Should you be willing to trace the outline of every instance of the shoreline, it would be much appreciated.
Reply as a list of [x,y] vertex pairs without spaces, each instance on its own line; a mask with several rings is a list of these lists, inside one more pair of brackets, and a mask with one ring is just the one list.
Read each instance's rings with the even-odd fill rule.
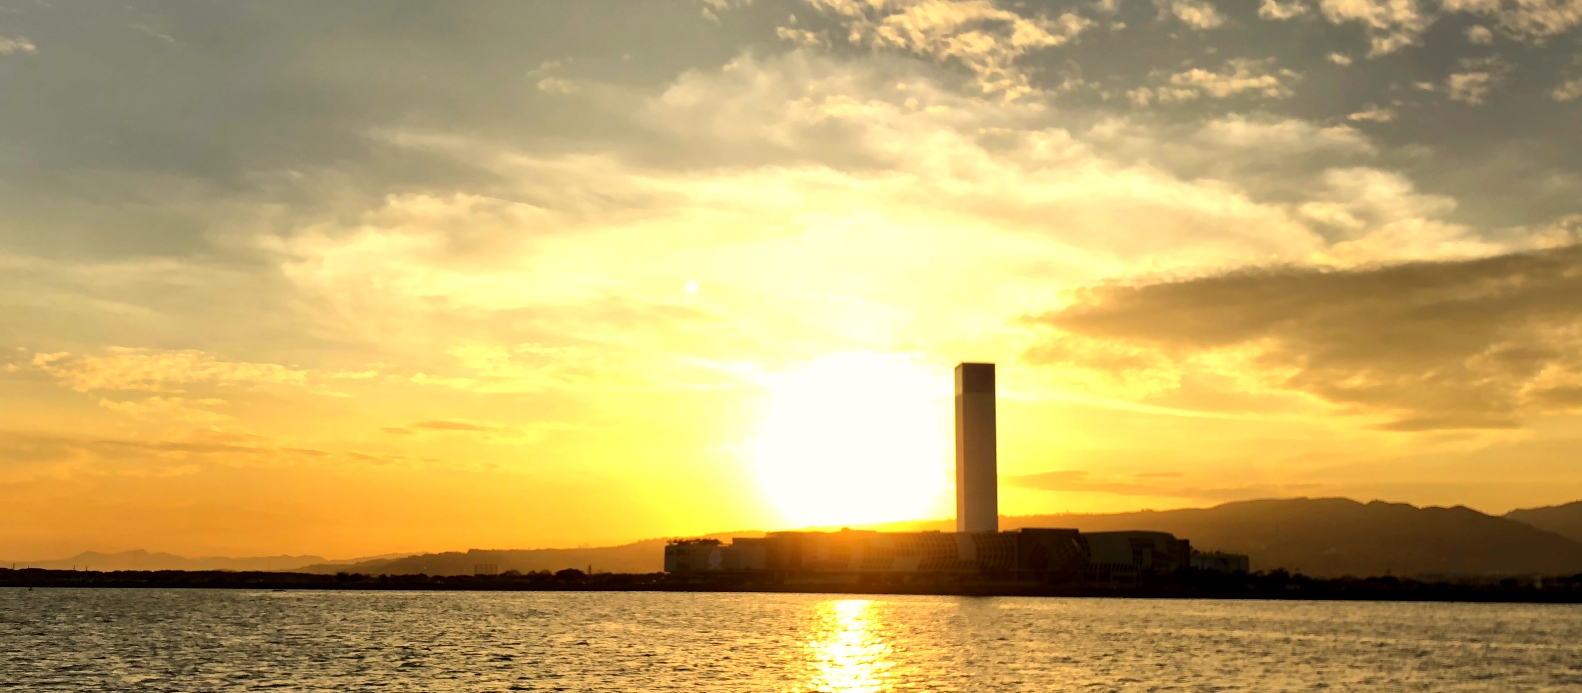
[[271,591],[361,591],[620,592],[729,593],[925,596],[1319,601],[1363,601],[1582,604],[1582,583],[1569,579],[1553,580],[1551,588],[1460,585],[1384,578],[1327,580],[1277,574],[1242,576],[1243,580],[1219,579],[1135,587],[1107,587],[983,581],[952,584],[843,584],[828,582],[771,583],[740,581],[689,582],[661,574],[602,574],[559,577],[546,574],[479,576],[384,575],[206,571],[121,571],[105,572],[34,569],[0,569],[0,588],[135,589],[217,589]]

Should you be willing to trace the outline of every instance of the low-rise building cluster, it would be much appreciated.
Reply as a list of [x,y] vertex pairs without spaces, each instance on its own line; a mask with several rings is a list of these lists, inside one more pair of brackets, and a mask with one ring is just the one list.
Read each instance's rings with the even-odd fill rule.
[[1079,582],[1091,584],[1142,585],[1191,568],[1228,572],[1246,571],[1248,557],[1230,554],[1196,554],[1188,541],[1163,532],[1137,531],[1083,533],[1073,529],[1024,529],[1006,532],[884,532],[844,529],[837,532],[772,532],[760,538],[735,538],[728,544],[716,539],[686,539],[672,541],[665,550],[665,571],[680,575],[754,573],[778,578],[829,581],[875,579],[887,582],[933,581],[947,576],[1054,583]]

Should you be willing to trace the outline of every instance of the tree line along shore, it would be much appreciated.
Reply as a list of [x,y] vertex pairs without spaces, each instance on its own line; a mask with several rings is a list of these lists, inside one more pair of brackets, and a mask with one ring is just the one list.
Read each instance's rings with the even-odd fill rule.
[[589,573],[575,569],[465,576],[379,575],[346,572],[330,575],[283,572],[185,571],[89,571],[0,568],[0,588],[76,588],[306,590],[513,591],[745,592],[984,596],[1253,599],[1582,603],[1582,576],[1489,578],[1471,582],[1430,581],[1389,576],[1360,578],[1317,578],[1281,570],[1232,575],[1189,570],[1171,582],[1133,587],[1112,587],[1074,584],[1056,585],[996,580],[988,577],[944,581],[934,584],[899,584],[876,580],[819,581],[787,579],[772,575],[731,575],[683,578],[663,573]]

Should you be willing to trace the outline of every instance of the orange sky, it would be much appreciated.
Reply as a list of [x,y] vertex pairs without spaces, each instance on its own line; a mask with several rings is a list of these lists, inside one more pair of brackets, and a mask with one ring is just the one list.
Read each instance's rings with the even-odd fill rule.
[[[1582,190],[1574,130],[1581,72],[1553,44],[1576,30],[1510,14],[1444,16],[1498,27],[1491,45],[1459,37],[1441,62],[1401,63],[1428,40],[1421,25],[1314,12],[1289,21],[1197,3],[1033,5],[959,0],[742,2],[675,0],[598,18],[552,3],[388,13],[356,8],[345,25],[261,5],[203,17],[181,8],[27,9],[0,36],[0,92],[33,95],[0,129],[0,148],[15,164],[0,176],[0,557],[21,560],[140,548],[190,555],[316,554],[336,558],[404,551],[573,546],[715,531],[947,517],[951,514],[950,369],[961,360],[998,362],[1003,514],[1184,508],[1246,498],[1340,495],[1503,511],[1582,498],[1576,427],[1582,406],[1582,308],[1575,304]],[[129,65],[127,83],[100,84],[83,63]],[[1560,52],[1528,65],[1512,46]]]

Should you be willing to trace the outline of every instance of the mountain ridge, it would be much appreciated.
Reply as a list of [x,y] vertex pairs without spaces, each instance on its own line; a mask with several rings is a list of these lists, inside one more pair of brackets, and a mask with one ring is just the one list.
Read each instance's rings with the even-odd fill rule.
[[[1415,576],[1572,575],[1582,570],[1582,502],[1512,511],[1497,517],[1462,506],[1419,506],[1375,500],[1364,504],[1350,498],[1298,498],[1234,501],[1206,508],[1121,513],[1001,516],[1001,528],[1064,527],[1085,531],[1160,530],[1191,540],[1195,548],[1248,554],[1254,570],[1284,569],[1320,577],[1396,575]],[[463,575],[488,565],[499,571],[553,571],[570,568],[608,572],[650,573],[662,571],[664,538],[604,547],[458,551],[387,555],[332,561],[313,556],[190,559],[138,550],[116,554],[85,553],[53,561],[18,562],[18,567],[85,567],[100,570],[272,570],[322,574],[333,573]],[[954,530],[953,519],[861,525],[857,528],[891,531]],[[719,540],[763,535],[758,530],[706,534]]]
[[1513,510],[1502,516],[1548,531],[1555,533],[1582,544],[1582,501],[1574,501],[1562,505]]
[[[1152,530],[1169,532],[1190,540],[1198,550],[1220,550],[1250,555],[1253,570],[1283,569],[1323,577],[1386,575],[1501,575],[1568,574],[1582,572],[1582,543],[1516,520],[1488,515],[1464,506],[1418,506],[1375,500],[1366,504],[1347,498],[1303,498],[1236,501],[1207,508],[1108,514],[1003,516],[1001,529],[1028,527],[1067,527],[1087,531]],[[873,529],[945,529],[946,522],[889,523]]]
[[163,552],[150,552],[141,548],[127,551],[108,553],[86,551],[67,558],[25,561],[4,561],[2,565],[22,568],[73,569],[109,571],[126,570],[169,570],[290,571],[316,564],[353,564],[410,554],[392,554],[333,560],[314,555],[287,555],[244,557],[237,558],[213,556],[191,558]]
[[[610,547],[523,549],[507,550],[472,549],[461,551],[419,554],[397,559],[347,565],[320,565],[301,568],[296,572],[319,573],[355,572],[395,574],[470,575],[480,566],[488,565],[499,571],[554,571],[571,568],[596,572],[645,573],[661,572],[663,568],[663,548],[670,539],[658,537]],[[755,537],[764,535],[762,531],[710,533],[709,538],[725,540],[736,537]]]

